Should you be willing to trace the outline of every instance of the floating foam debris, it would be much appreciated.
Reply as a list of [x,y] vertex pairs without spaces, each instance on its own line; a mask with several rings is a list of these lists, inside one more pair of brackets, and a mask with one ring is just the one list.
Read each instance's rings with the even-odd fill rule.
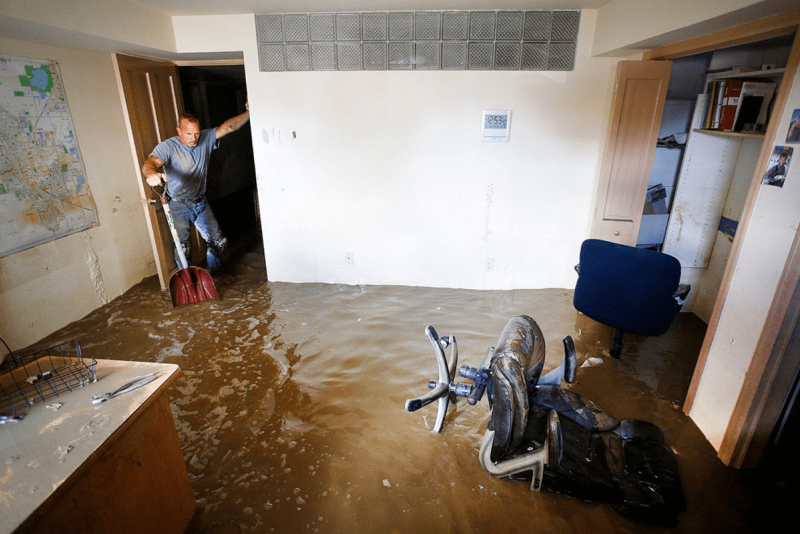
[[13,416],[11,417],[3,415],[1,416],[0,417],[0,425],[11,423],[15,423],[22,419],[22,416]]
[[390,481],[387,479],[383,479],[383,485],[386,487],[391,487]]
[[59,409],[63,406],[63,403],[59,402],[56,402],[46,406],[46,408],[56,411]]
[[593,358],[589,358],[580,366],[583,367],[591,367],[599,365],[603,363],[603,362],[602,358],[592,357]]
[[[177,340],[173,339],[171,346],[163,348],[156,357],[156,363],[163,363],[164,360],[169,357],[176,357],[184,355],[183,350],[184,347],[189,341],[182,343]],[[190,340],[193,336],[193,331],[190,336]]]

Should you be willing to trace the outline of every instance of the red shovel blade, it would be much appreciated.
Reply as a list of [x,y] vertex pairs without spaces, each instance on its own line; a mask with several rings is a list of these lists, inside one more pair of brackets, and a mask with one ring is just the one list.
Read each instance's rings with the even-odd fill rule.
[[186,268],[177,270],[171,277],[169,284],[172,301],[174,307],[180,305],[194,303],[212,299],[219,299],[219,296],[210,273],[199,267],[191,266]]

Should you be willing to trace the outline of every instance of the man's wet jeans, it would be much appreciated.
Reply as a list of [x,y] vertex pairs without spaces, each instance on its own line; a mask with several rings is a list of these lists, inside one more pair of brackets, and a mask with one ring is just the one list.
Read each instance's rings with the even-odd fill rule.
[[[211,209],[204,197],[196,202],[171,199],[169,203],[177,233],[187,260],[191,263],[190,256],[190,225],[194,225],[207,245],[207,269],[213,273],[221,268],[220,259],[227,246],[227,240],[223,235]],[[176,254],[176,263],[181,264],[178,260]]]

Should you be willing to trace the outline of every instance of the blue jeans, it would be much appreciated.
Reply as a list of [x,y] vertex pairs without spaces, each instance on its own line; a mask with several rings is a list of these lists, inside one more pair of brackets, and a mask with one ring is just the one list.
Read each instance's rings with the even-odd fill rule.
[[[190,262],[190,226],[194,225],[207,245],[207,267],[209,271],[219,270],[221,266],[220,259],[227,246],[227,240],[223,235],[216,219],[207,202],[204,198],[196,203],[172,199],[168,202],[173,217],[173,221],[183,250],[188,262]],[[180,264],[176,255],[176,263]]]

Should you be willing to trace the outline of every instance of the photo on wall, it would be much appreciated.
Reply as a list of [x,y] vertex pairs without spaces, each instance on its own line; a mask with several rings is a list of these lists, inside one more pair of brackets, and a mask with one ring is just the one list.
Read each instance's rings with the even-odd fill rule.
[[800,143],[800,109],[795,109],[792,114],[790,125],[788,130],[786,139],[786,143]]
[[766,173],[762,183],[766,185],[770,185],[782,187],[786,178],[791,160],[793,151],[792,147],[776,146],[769,160]]

